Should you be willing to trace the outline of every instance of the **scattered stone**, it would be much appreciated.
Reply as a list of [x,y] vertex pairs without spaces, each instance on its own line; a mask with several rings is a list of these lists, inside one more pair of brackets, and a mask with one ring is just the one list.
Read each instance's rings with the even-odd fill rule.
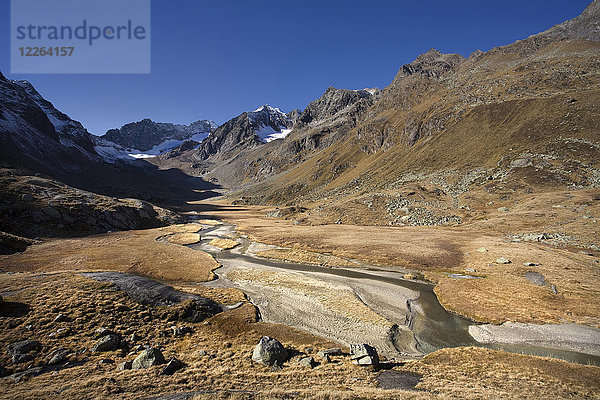
[[253,351],[252,360],[263,364],[272,366],[277,363],[281,364],[288,358],[288,352],[278,340],[267,336],[263,336]]
[[541,274],[537,272],[533,272],[529,271],[531,272],[526,272],[524,275],[527,280],[531,283],[538,286],[546,286],[546,284],[545,277]]
[[50,360],[49,360],[48,364],[51,365],[59,364],[64,362],[68,360],[68,355],[72,353],[72,351],[68,349],[64,348],[60,348],[52,351],[49,355]]
[[132,333],[129,339],[132,343],[135,342],[136,342],[142,338],[134,332],[135,333]]
[[122,371],[127,370],[131,370],[132,368],[132,361],[124,361],[117,366],[117,370]]
[[158,365],[164,364],[165,362],[164,356],[160,350],[151,347],[141,352],[134,360],[132,364],[132,369],[136,370],[139,369],[143,369]]
[[553,283],[551,286],[550,284],[550,289],[553,294],[556,295],[558,294],[558,292],[557,288]]
[[207,351],[202,349],[198,351],[198,355],[201,356],[206,356],[209,354],[206,352]]
[[468,267],[470,268],[465,268],[465,272],[473,273],[477,272],[477,270],[473,268],[472,268]]
[[376,366],[379,362],[379,357],[377,352],[375,348],[369,345],[365,344],[350,344],[350,352],[351,358],[353,363],[359,365],[372,365]]
[[186,366],[185,365],[185,364],[176,358],[172,357],[162,370],[160,375],[171,375],[175,373],[178,370]]
[[488,252],[488,249],[484,247],[481,247],[477,249],[477,252],[483,253]]
[[110,359],[103,359],[99,361],[99,364],[103,365],[108,364],[114,364],[114,360]]
[[536,263],[530,262],[527,262],[523,263],[523,265],[529,267],[537,266],[540,264]]
[[499,207],[497,210],[497,211],[502,212],[509,212],[510,210],[506,207]]
[[309,356],[308,357],[304,357],[299,360],[298,364],[302,366],[311,368],[311,369],[317,366],[317,364],[313,357]]
[[498,264],[510,264],[511,262],[510,260],[504,257],[501,257],[496,260],[497,265]]
[[68,317],[61,313],[60,313],[55,317],[54,322],[66,322],[70,319]]
[[71,332],[70,329],[66,328],[59,328],[59,329],[54,332],[53,332],[48,335],[49,337],[60,338],[68,336]]
[[97,343],[92,347],[91,352],[101,352],[112,351],[118,349],[120,345],[120,338],[116,335],[111,333],[111,334],[106,335],[99,339]]

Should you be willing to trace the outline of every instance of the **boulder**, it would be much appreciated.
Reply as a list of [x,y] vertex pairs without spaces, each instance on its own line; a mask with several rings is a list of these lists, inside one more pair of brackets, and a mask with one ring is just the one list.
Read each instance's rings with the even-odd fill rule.
[[501,257],[496,260],[497,265],[498,264],[510,264],[511,262],[510,260],[504,257]]
[[373,365],[375,366],[379,364],[379,357],[377,352],[375,348],[367,344],[350,344],[350,352],[351,358],[353,363],[359,365]]
[[136,370],[139,369],[143,369],[158,365],[164,364],[165,362],[164,356],[160,350],[151,347],[141,352],[134,360],[132,364],[132,369]]
[[288,358],[288,352],[280,342],[276,339],[265,336],[263,336],[253,351],[252,360],[267,365],[272,366],[276,364],[281,364]]
[[171,375],[175,373],[178,370],[184,367],[186,365],[185,364],[176,358],[172,357],[162,370],[160,375]]
[[298,363],[300,365],[305,367],[314,368],[317,364],[313,357],[309,356],[308,357],[304,357],[299,360]]
[[120,338],[116,335],[111,333],[100,338],[92,348],[91,351],[94,352],[101,352],[112,351],[118,349],[120,345]]

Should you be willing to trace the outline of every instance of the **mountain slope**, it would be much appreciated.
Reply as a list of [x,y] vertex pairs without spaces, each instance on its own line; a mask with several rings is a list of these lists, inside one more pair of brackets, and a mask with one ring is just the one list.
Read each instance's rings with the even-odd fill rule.
[[[258,148],[241,163],[218,167],[212,175],[231,178],[231,170],[244,170],[244,178],[236,181],[262,181],[247,186],[236,195],[251,203],[302,204],[310,208],[311,219],[332,222],[342,216],[342,222],[426,225],[456,222],[468,217],[463,208],[467,192],[479,193],[490,201],[540,191],[599,187],[600,116],[596,101],[600,96],[600,43],[595,41],[597,29],[587,29],[590,23],[596,27],[599,20],[597,0],[579,17],[530,38],[485,52],[475,52],[467,60],[459,55],[445,55],[433,49],[401,68],[392,82],[358,113],[347,131],[336,127],[329,133],[336,138],[324,146],[295,147],[298,138],[293,131],[277,148]],[[412,193],[417,186],[423,188],[418,201],[406,197],[401,193]],[[274,170],[272,174],[255,173],[257,169]],[[278,149],[290,149],[282,155]]]
[[79,122],[73,120],[58,110],[38,93],[29,82],[21,81],[10,81],[0,74],[0,159],[3,167],[18,169],[29,175],[39,174],[60,181],[77,188],[111,196],[143,198],[147,200],[151,199],[162,204],[175,204],[185,197],[197,197],[193,189],[213,187],[200,179],[190,177],[176,170],[170,171],[160,171],[154,166],[144,161],[106,163],[94,148],[95,140]]

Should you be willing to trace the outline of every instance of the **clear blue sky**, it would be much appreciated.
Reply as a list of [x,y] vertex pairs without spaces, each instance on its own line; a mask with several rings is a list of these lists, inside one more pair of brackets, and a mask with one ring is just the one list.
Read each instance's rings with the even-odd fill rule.
[[267,103],[286,111],[304,107],[323,93],[328,86],[343,88],[385,87],[393,78],[399,67],[433,47],[443,52],[456,52],[466,56],[476,49],[487,50],[495,46],[508,44],[577,16],[592,0],[434,0],[430,1],[326,0],[284,1],[256,0],[252,1],[152,0],[152,73],[148,75],[11,75],[9,59],[9,0],[0,0],[0,71],[10,79],[26,79],[32,82],[41,94],[62,111],[81,122],[94,134],[102,134],[108,129],[148,117],[156,121],[186,123],[201,119],[211,119],[220,124],[241,113]]

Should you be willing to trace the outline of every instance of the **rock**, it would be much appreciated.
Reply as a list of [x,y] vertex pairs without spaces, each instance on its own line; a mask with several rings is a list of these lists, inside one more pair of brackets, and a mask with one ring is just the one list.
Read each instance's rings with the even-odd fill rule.
[[557,295],[558,293],[557,287],[553,284],[551,286],[550,284],[550,289],[553,294]]
[[114,360],[110,359],[103,359],[99,361],[99,364],[103,365],[108,364],[114,364]]
[[469,268],[465,268],[465,272],[472,273],[474,273],[478,271],[474,268],[467,267]]
[[322,350],[317,353],[318,356],[324,358],[326,355],[331,356],[341,356],[343,353],[341,349],[339,348],[329,348],[331,349]]
[[111,334],[106,335],[99,339],[97,343],[92,347],[91,352],[101,352],[112,351],[118,349],[120,345],[120,338],[116,335],[111,333]]
[[477,249],[477,252],[483,253],[488,252],[488,249],[484,247],[481,247]]
[[510,210],[506,207],[499,207],[497,210],[497,211],[502,212],[509,212]]
[[546,283],[545,278],[542,274],[535,272],[528,272],[524,274],[525,278],[530,282],[538,286],[546,286]]
[[131,361],[124,361],[117,366],[117,370],[122,371],[127,370],[131,370],[133,362]]
[[531,267],[533,266],[537,266],[540,264],[531,262],[526,262],[522,264],[524,265],[523,266]]
[[129,339],[132,343],[136,342],[142,338],[134,332],[135,333],[132,333]]
[[16,364],[26,362],[32,359],[31,355],[27,353],[40,352],[42,348],[40,341],[24,340],[23,341],[15,342],[8,345],[8,352],[12,357],[12,362]]
[[353,363],[359,365],[373,365],[375,366],[379,364],[379,357],[377,352],[375,348],[366,344],[350,344],[350,352],[351,358]]
[[300,365],[305,367],[314,368],[317,364],[313,357],[309,356],[308,357],[304,357],[299,360],[298,363]]
[[510,264],[511,262],[511,261],[504,257],[500,257],[502,258],[498,258],[496,261],[497,264]]
[[55,317],[54,322],[66,322],[70,319],[64,315],[65,314],[60,313]]
[[32,358],[30,355],[26,354],[14,354],[11,359],[14,364],[18,364],[27,362],[31,360]]
[[151,347],[141,352],[134,360],[132,364],[132,369],[136,370],[139,369],[143,369],[158,365],[164,364],[165,362],[164,356],[160,350]]
[[64,362],[68,360],[68,355],[72,353],[72,351],[68,349],[64,348],[58,348],[60,349],[53,350],[49,355],[50,360],[49,360],[48,364],[51,365],[59,364]]
[[41,367],[33,367],[21,372],[18,372],[11,375],[8,378],[13,380],[16,383],[18,383],[25,379],[35,376],[39,375],[43,372],[43,368]]
[[184,367],[186,365],[185,364],[176,358],[172,357],[162,370],[160,375],[171,375],[175,373],[178,370]]
[[288,352],[280,342],[276,339],[265,336],[260,339],[260,340],[253,352],[252,359],[253,361],[272,366],[277,363],[281,364],[288,358]]

